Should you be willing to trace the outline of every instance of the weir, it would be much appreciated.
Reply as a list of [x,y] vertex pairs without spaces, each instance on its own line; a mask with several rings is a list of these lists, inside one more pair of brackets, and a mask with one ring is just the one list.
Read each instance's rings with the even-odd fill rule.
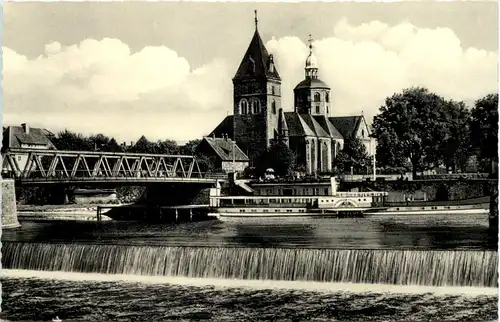
[[445,286],[498,287],[498,255],[496,251],[469,250],[465,251],[415,250],[375,250],[252,248],[191,247],[101,245],[25,243],[5,242],[2,246],[2,268],[50,271],[157,276],[179,276],[195,278],[207,278],[332,282],[410,285]]

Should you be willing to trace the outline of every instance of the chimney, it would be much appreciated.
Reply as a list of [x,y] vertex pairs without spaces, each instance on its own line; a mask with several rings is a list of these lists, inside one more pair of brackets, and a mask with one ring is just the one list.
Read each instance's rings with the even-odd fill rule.
[[212,136],[213,136],[213,140],[214,139],[216,138],[215,131]]
[[133,141],[131,141],[130,144],[130,146],[134,146],[135,142]]
[[30,131],[29,124],[25,123],[24,123],[20,125],[22,126],[24,132],[27,134],[29,134],[29,129]]
[[228,134],[225,134],[225,141],[228,141]]

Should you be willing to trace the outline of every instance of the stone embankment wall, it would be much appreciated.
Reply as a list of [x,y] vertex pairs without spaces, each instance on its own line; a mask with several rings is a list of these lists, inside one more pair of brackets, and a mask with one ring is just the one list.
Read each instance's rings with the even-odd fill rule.
[[477,198],[490,195],[490,190],[487,183],[476,183],[458,182],[450,183],[440,182],[418,183],[414,183],[410,182],[392,183],[376,183],[374,189],[379,190],[386,191],[390,193],[398,193],[402,195],[415,194],[422,195],[420,194],[425,194],[427,200],[437,200],[441,201]]
[[2,180],[2,197],[1,201],[2,205],[2,229],[6,229],[15,228],[20,226],[17,216],[17,210],[15,192],[15,184],[13,180]]

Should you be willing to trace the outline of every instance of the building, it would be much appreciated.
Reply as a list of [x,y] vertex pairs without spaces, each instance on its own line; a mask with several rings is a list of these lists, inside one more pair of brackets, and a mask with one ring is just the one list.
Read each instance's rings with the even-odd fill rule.
[[226,173],[233,172],[243,172],[249,165],[249,159],[236,144],[236,142],[230,139],[226,134],[223,138],[209,137],[204,137],[196,148],[196,153],[206,156],[214,160],[216,169],[220,169]]
[[[2,151],[9,149],[56,149],[49,137],[53,135],[49,130],[38,128],[32,128],[26,122],[20,126],[8,126],[3,128]],[[27,162],[28,154],[24,155],[17,155],[16,160],[20,169],[24,169]]]
[[346,138],[360,138],[366,146],[369,156],[375,153],[375,140],[369,137],[371,133],[363,115],[355,116],[333,116],[335,109],[331,104],[330,87],[319,78],[319,69],[316,57],[313,52],[312,39],[310,39],[310,51],[305,63],[305,78],[294,88],[294,107],[288,107],[286,112],[282,104],[281,79],[273,55],[267,52],[258,30],[257,18],[255,18],[255,32],[247,50],[233,79],[233,114],[226,117],[212,132],[210,136],[222,137],[226,135],[235,140],[237,144],[249,157],[251,163],[274,142],[279,141],[286,143],[297,157],[296,164],[309,173],[332,171],[332,163],[344,144]]

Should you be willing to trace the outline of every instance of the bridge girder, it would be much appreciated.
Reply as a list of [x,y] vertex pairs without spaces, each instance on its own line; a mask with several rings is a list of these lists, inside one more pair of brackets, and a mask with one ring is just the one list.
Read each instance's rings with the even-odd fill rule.
[[147,178],[158,179],[162,178],[169,179],[187,179],[204,178],[195,156],[181,155],[171,155],[124,153],[106,152],[76,151],[43,150],[39,149],[8,149],[2,156],[2,170],[3,174],[15,179],[23,181],[46,179],[53,181],[58,179],[62,181],[75,179],[81,181],[87,179],[94,181],[100,179],[116,179],[121,180],[126,179]]

